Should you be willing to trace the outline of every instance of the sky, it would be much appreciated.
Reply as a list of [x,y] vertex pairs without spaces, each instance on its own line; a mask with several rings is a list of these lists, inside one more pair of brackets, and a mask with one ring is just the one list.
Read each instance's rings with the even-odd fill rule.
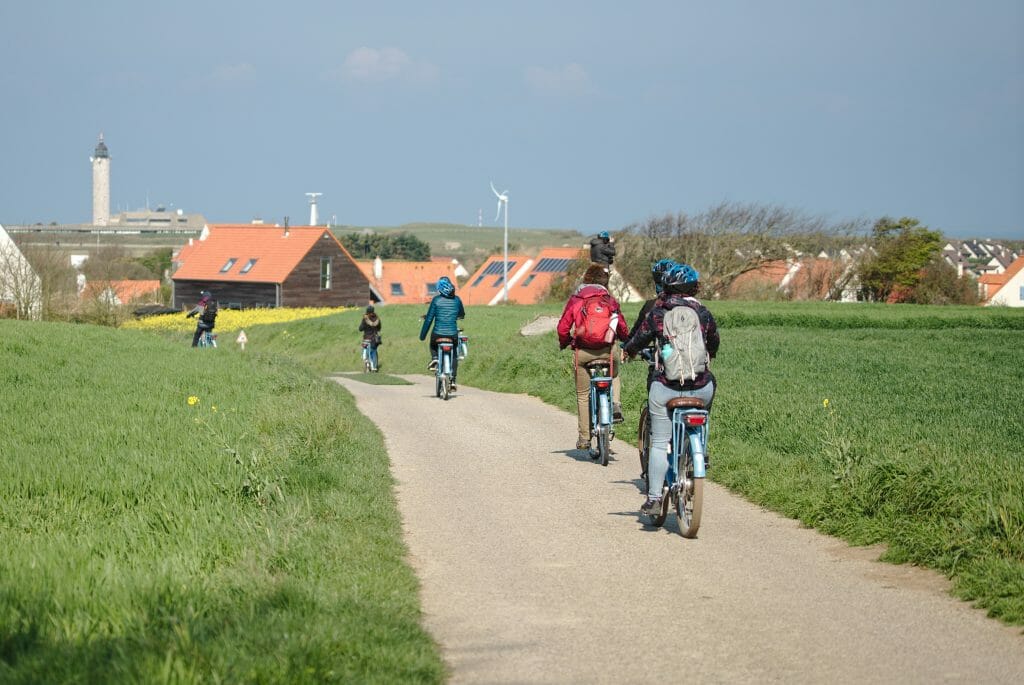
[[950,237],[1024,238],[1024,3],[1019,0],[722,0],[443,2],[178,0],[174,2],[37,0],[0,3],[0,88],[4,162],[0,168],[0,223],[89,223],[92,216],[90,157],[101,132],[111,154],[111,212],[158,206],[204,215],[209,222],[309,222],[308,192],[317,192],[320,221],[350,226],[393,226],[415,222],[501,225],[490,183],[508,192],[509,228],[573,228],[585,233],[617,229],[669,213],[697,213],[723,202],[777,205],[838,222],[909,216]]

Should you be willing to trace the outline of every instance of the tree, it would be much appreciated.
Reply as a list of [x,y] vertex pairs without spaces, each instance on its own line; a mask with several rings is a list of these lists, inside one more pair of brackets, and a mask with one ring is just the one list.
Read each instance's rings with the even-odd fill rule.
[[875,254],[862,265],[859,275],[862,293],[866,299],[885,302],[913,301],[914,291],[921,280],[923,269],[940,253],[942,246],[942,235],[921,225],[917,219],[905,216],[897,221],[885,216],[876,222],[872,230]]
[[832,223],[821,217],[806,215],[799,211],[778,206],[724,202],[696,215],[669,214],[632,225],[616,235],[617,254],[614,266],[628,281],[653,293],[649,266],[659,259],[668,258],[693,265],[701,275],[702,291],[706,297],[720,297],[737,277],[770,261],[786,258],[802,247],[816,251],[834,243],[838,236],[849,236],[864,229],[860,222]]
[[428,244],[410,233],[388,234],[364,233],[351,233],[338,239],[353,257],[367,259],[378,257],[382,259],[400,259],[412,261],[430,261],[430,248]]
[[5,232],[0,235],[0,304],[10,305],[16,319],[40,319],[42,314],[42,284],[40,278],[28,260],[22,253]]
[[975,305],[980,301],[977,283],[974,279],[967,275],[959,276],[956,268],[949,264],[940,256],[935,256],[920,273],[920,279],[909,300],[917,304],[954,304]]

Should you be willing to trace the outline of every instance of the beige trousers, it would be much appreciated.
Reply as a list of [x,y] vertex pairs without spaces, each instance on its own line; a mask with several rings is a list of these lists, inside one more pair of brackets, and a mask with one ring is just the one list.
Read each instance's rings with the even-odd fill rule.
[[586,349],[577,349],[574,356],[575,362],[575,375],[578,415],[578,438],[582,441],[589,441],[591,437],[589,421],[589,400],[590,378],[589,373],[584,366],[587,362],[599,359],[607,359],[614,352],[612,367],[613,385],[613,403],[619,406],[621,388],[618,376],[620,357],[619,347],[612,345],[594,350]]

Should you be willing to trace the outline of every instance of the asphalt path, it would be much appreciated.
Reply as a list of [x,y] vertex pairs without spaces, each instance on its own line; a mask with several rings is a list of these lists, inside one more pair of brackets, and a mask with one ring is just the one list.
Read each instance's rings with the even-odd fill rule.
[[575,417],[532,398],[463,387],[447,402],[434,398],[432,377],[405,376],[413,385],[369,385],[347,377],[336,379],[354,394],[359,409],[381,429],[391,461],[410,562],[420,580],[425,625],[441,646],[453,683],[768,683],[1024,683],[1024,635],[949,595],[947,582],[934,572],[876,562],[879,550],[851,547],[745,501],[711,482],[706,489],[704,515],[697,540],[682,539],[672,517],[662,529],[648,527],[640,515],[639,468],[635,447],[615,440],[612,461],[604,468],[575,449]]

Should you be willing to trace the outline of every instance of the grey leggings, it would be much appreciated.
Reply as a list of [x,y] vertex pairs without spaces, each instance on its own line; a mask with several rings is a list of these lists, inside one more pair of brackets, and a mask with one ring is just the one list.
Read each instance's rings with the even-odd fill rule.
[[664,480],[668,470],[667,446],[671,436],[671,423],[667,414],[666,405],[673,398],[690,396],[702,399],[706,408],[710,409],[715,389],[714,382],[710,382],[702,388],[683,391],[675,391],[658,382],[653,382],[650,387],[648,403],[651,422],[649,463],[648,467],[649,481],[649,497],[660,497]]

